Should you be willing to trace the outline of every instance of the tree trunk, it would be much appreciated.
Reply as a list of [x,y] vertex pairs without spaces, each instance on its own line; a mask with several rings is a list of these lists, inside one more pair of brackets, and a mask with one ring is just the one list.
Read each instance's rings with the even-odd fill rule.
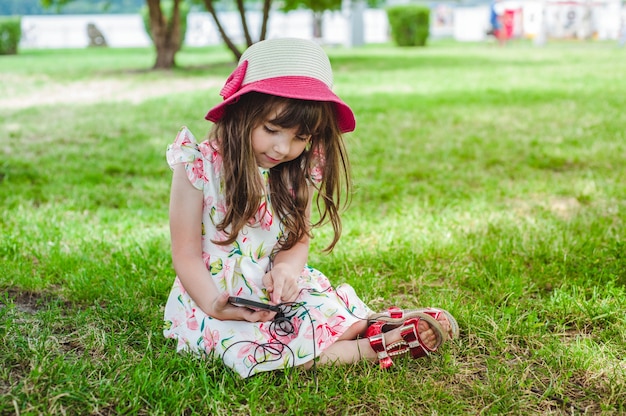
[[151,33],[157,56],[153,69],[170,69],[176,66],[175,61],[175,56],[182,46],[182,38],[180,20],[180,0],[174,0],[172,16],[169,22],[161,8],[160,0],[147,0],[149,12]]
[[236,1],[240,16],[242,27],[244,34],[247,46],[251,46],[253,43],[252,39],[249,32],[247,22],[245,11],[244,1],[242,0],[238,0]]
[[162,45],[161,47],[157,46],[156,48],[157,54],[153,69],[173,69],[176,65],[175,60],[175,56],[177,52],[174,48],[166,45]]
[[204,0],[204,3],[207,10],[211,15],[223,40],[226,44],[229,49],[233,54],[235,56],[235,60],[238,61],[242,54],[242,53],[232,41],[228,35],[225,31],[221,23],[213,6],[213,0]]
[[271,8],[271,4],[272,0],[264,0],[263,5],[263,13],[261,31],[259,38],[259,42],[261,40],[265,40],[267,33],[267,29],[269,17],[269,15]]
[[323,12],[318,12],[314,11],[313,14],[313,32],[312,34],[314,39],[321,39],[323,36],[322,30],[323,16]]

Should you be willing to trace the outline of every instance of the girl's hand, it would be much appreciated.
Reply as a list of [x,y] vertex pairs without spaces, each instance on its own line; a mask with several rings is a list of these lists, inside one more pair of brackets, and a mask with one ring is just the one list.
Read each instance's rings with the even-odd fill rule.
[[298,281],[299,273],[295,272],[286,265],[278,264],[263,276],[262,281],[265,287],[270,294],[271,301],[277,305],[284,302],[290,302],[295,301],[299,294]]
[[267,311],[254,311],[245,307],[234,306],[228,302],[229,294],[228,292],[222,292],[215,300],[212,305],[212,310],[210,314],[211,317],[222,320],[235,320],[253,322],[265,322],[273,320],[276,314],[275,312]]

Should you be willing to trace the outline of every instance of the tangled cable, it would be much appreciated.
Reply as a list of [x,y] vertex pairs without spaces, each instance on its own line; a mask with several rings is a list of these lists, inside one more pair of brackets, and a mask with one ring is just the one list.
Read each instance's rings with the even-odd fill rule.
[[298,311],[302,309],[301,317],[307,316],[311,325],[313,337],[313,355],[316,356],[316,350],[314,321],[305,305],[305,302],[287,302],[277,305],[282,309],[268,325],[268,331],[272,339],[268,342],[263,343],[259,343],[255,341],[239,341],[232,344],[225,349],[223,354],[226,355],[230,349],[239,344],[246,343],[254,345],[251,354],[253,358],[253,364],[249,371],[248,376],[252,375],[256,366],[266,363],[281,360],[285,360],[285,354],[288,354],[286,369],[289,363],[294,364],[296,356],[294,352],[284,340],[298,333],[302,326],[296,327],[291,320],[298,315]]
[[[278,305],[281,310],[269,324],[268,329],[271,339],[269,342],[261,343],[254,341],[238,341],[228,346],[223,352],[224,358],[232,347],[244,343],[248,343],[252,344],[251,353],[253,363],[247,376],[251,376],[258,365],[281,360],[285,362],[284,368],[286,370],[293,367],[296,361],[296,354],[288,344],[289,340],[298,335],[298,332],[302,330],[307,320],[311,327],[313,349],[312,353],[314,358],[312,367],[316,390],[318,385],[317,376],[317,346],[315,330],[315,321],[311,315],[305,301],[298,302],[285,302]],[[333,291],[332,286],[323,291],[309,288],[302,289],[298,297],[305,291],[320,293]],[[367,318],[357,316],[346,307],[346,311],[358,319],[367,320]],[[296,317],[300,318],[302,322],[299,326],[293,322]]]

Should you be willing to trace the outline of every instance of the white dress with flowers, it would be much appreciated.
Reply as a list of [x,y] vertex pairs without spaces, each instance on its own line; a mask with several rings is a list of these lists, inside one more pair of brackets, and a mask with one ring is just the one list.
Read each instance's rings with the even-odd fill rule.
[[[222,321],[206,315],[186,292],[179,279],[175,280],[166,305],[164,316],[165,323],[164,336],[177,340],[177,350],[217,356],[244,378],[259,372],[297,366],[312,360],[332,344],[354,323],[372,313],[347,283],[334,288],[321,272],[306,265],[299,279],[300,295],[292,306],[284,310],[286,319],[260,323],[241,321]],[[261,203],[257,214],[241,232],[234,243],[226,246],[215,244],[212,240],[224,240],[224,236],[215,227],[222,219],[225,211],[222,176],[222,158],[213,142],[207,141],[198,144],[191,132],[184,126],[166,152],[169,167],[183,162],[191,184],[203,192],[204,200],[202,224],[202,241],[204,262],[219,290],[237,296],[265,302],[269,300],[262,283],[262,277],[271,268],[271,259],[278,241],[283,232],[282,223],[275,217],[268,197]],[[258,168],[268,194],[271,177],[269,169]],[[315,172],[311,172],[311,180],[315,180]]]

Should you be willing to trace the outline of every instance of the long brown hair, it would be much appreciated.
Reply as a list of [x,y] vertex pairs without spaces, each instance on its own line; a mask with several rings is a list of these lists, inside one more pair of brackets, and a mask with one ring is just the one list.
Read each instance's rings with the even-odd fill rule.
[[[331,251],[339,240],[341,232],[340,210],[348,204],[351,190],[349,162],[341,133],[338,126],[333,103],[285,98],[252,92],[242,96],[237,103],[229,106],[223,116],[210,132],[210,138],[217,141],[223,158],[223,183],[226,201],[226,213],[222,222],[216,225],[218,230],[227,232],[229,238],[216,244],[232,244],[241,230],[256,213],[264,193],[252,147],[252,130],[265,121],[284,128],[298,128],[298,135],[311,135],[310,146],[294,160],[280,164],[270,169],[270,198],[273,208],[283,224],[285,232],[280,249],[289,249],[305,236],[311,236],[311,229],[330,222],[335,235],[325,251]],[[309,184],[313,184],[317,191],[313,204],[319,212],[319,220],[311,225],[306,218]],[[317,164],[321,174],[321,182],[312,182],[308,175]],[[275,118],[269,120],[271,113],[280,107],[281,111]],[[342,197],[345,192],[346,199],[342,202]]]

